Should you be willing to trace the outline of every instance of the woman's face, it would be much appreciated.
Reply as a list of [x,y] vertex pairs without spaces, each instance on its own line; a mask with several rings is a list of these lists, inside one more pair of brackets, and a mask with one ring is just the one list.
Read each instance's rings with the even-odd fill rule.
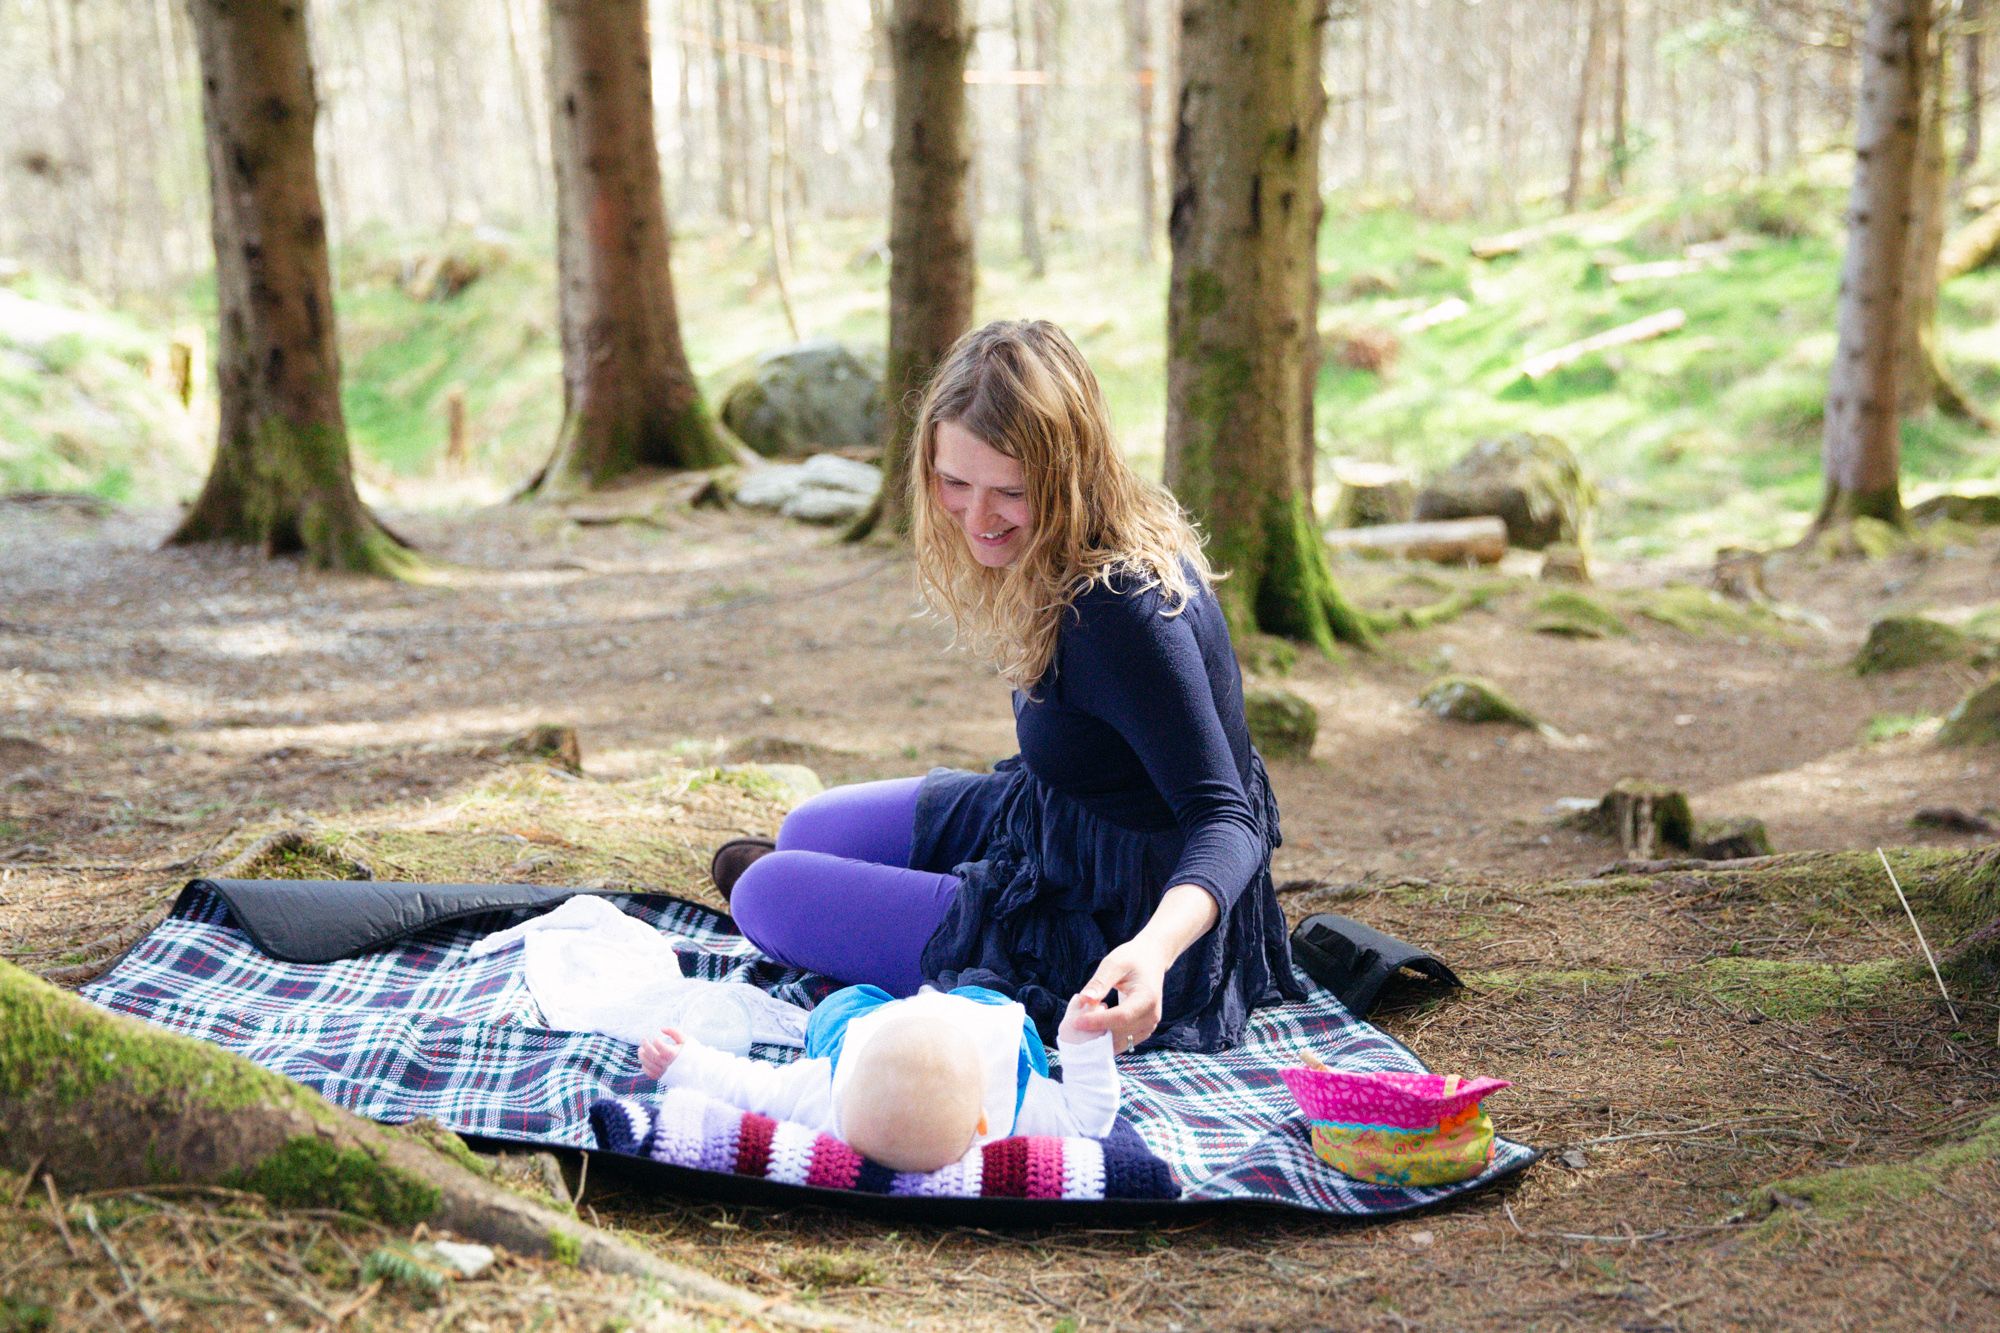
[[975,562],[994,569],[1012,564],[1026,548],[1034,517],[1026,495],[1024,470],[1020,461],[1002,454],[954,421],[940,422],[934,433],[934,471],[938,500],[960,528]]

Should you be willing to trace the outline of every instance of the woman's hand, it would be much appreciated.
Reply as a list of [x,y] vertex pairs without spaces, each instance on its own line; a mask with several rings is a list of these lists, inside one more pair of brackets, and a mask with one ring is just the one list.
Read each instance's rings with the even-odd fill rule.
[[678,1057],[687,1040],[679,1030],[667,1026],[640,1045],[641,1066],[649,1078],[659,1080]]
[[[1144,933],[1108,952],[1073,1004],[1075,1026],[1087,1033],[1110,1032],[1116,1053],[1126,1052],[1151,1035],[1160,1023],[1164,976],[1174,957]],[[1119,1003],[1106,1007],[1104,998],[1116,989]]]
[[[1175,885],[1166,892],[1146,925],[1130,940],[1109,951],[1072,1005],[1073,1015],[1065,1015],[1065,1026],[1073,1019],[1077,1027],[1090,1032],[1111,1032],[1116,1053],[1126,1052],[1152,1035],[1161,1021],[1164,984],[1167,971],[1184,951],[1218,922],[1220,912],[1214,897],[1198,884]],[[1116,1006],[1104,1007],[1105,997],[1115,988],[1120,998]]]

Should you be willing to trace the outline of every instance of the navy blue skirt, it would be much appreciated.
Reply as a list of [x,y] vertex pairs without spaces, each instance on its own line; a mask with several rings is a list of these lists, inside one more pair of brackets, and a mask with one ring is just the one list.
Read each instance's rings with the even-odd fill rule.
[[[1023,1002],[1045,1040],[1052,1043],[1064,1008],[1112,947],[1131,938],[1150,920],[1178,863],[1185,838],[1177,826],[1145,831],[1113,823],[1040,781],[1017,756],[1000,762],[990,775],[938,767],[926,776],[918,796],[911,866],[958,876],[964,884],[922,955],[922,974],[939,987],[982,984]],[[1305,996],[1292,971],[1286,924],[1272,885],[1269,852],[1281,844],[1277,809],[1262,762],[1253,750],[1247,793],[1263,827],[1267,854],[1237,903],[1167,973],[1160,1026],[1140,1047],[1213,1052],[1237,1045],[1253,1008]]]

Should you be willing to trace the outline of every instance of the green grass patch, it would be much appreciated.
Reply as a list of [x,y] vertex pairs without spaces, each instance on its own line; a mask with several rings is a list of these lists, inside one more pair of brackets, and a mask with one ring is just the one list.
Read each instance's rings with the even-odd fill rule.
[[1863,729],[1862,738],[1863,744],[1876,744],[1908,735],[1932,720],[1931,715],[1886,713],[1872,716]]
[[1941,1146],[1905,1162],[1848,1167],[1779,1181],[1766,1189],[1757,1209],[1769,1214],[1764,1234],[1773,1236],[1786,1215],[1780,1205],[1785,1201],[1798,1201],[1810,1207],[1815,1215],[1834,1221],[1851,1218],[1888,1205],[1913,1199],[1941,1188],[1956,1170],[2000,1161],[2000,1114],[1984,1121],[1970,1137]]
[[1682,974],[1676,988],[1685,996],[1708,996],[1730,1007],[1753,1010],[1775,1019],[1795,1021],[1810,1019],[1830,1011],[1874,1003],[1911,978],[1907,966],[1884,961],[1848,965],[1746,958],[1717,958]]

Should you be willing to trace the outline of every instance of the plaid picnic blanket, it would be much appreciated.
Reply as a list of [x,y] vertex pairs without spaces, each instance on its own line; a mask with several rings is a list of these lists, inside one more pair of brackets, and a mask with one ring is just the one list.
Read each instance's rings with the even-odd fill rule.
[[[523,980],[518,949],[470,958],[474,941],[521,918],[498,913],[432,928],[379,951],[327,964],[280,963],[255,948],[218,894],[197,882],[186,888],[169,917],[82,995],[103,1007],[221,1045],[309,1087],[358,1115],[394,1124],[426,1116],[464,1134],[579,1148],[594,1144],[589,1108],[599,1099],[650,1095],[633,1046],[606,1037],[544,1028]],[[1435,1188],[1374,1187],[1343,1177],[1312,1156],[1308,1129],[1278,1073],[1306,1046],[1340,1069],[1422,1071],[1424,1065],[1401,1043],[1349,1015],[1328,992],[1314,985],[1305,1001],[1258,1011],[1242,1047],[1212,1056],[1163,1051],[1122,1058],[1123,1114],[1172,1170],[1186,1202],[1249,1201],[1350,1216],[1390,1215],[1483,1187],[1530,1164],[1535,1150],[1501,1139],[1489,1170],[1469,1182]],[[722,914],[664,896],[614,897],[623,910],[686,942],[675,946],[688,976],[748,982],[808,1008],[838,983],[764,960]],[[754,1054],[782,1061],[794,1053],[760,1046]]]

